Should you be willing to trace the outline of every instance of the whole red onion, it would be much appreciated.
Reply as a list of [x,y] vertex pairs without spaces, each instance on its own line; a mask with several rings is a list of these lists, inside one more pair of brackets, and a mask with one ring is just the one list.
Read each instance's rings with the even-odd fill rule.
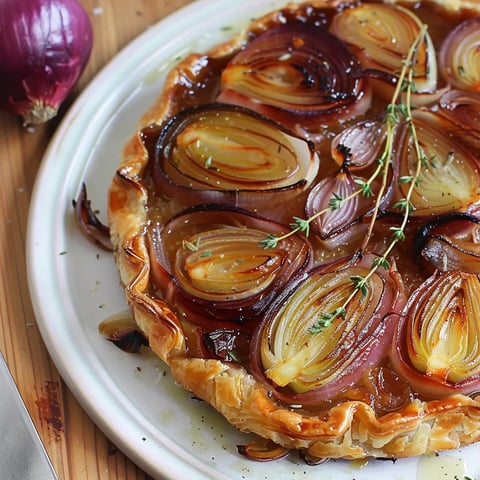
[[22,116],[25,124],[37,124],[45,122],[55,116],[60,106],[76,83],[84,69],[90,55],[92,46],[92,28],[88,14],[76,0],[3,0],[0,10],[0,109]]

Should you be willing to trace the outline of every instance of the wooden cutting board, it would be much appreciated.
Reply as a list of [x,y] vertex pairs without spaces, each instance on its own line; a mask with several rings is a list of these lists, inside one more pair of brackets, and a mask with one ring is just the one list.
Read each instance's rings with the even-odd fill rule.
[[[0,112],[0,161],[1,165],[0,188],[0,235],[1,245],[0,266],[0,347],[38,431],[60,480],[122,480],[145,479],[150,478],[128,459],[109,441],[84,412],[60,377],[42,341],[32,309],[27,282],[25,254],[26,230],[30,199],[37,172],[44,152],[63,115],[61,111],[58,117],[47,124],[33,129],[24,128],[18,118]],[[69,102],[73,100],[107,62],[123,47],[148,27],[193,0],[80,0],[90,15],[94,31],[94,45],[92,55],[85,71]],[[9,432],[0,432],[0,437]]]

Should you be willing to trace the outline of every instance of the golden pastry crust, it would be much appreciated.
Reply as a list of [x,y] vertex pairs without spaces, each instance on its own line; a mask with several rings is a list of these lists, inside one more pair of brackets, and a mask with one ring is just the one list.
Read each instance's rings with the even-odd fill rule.
[[[148,189],[141,183],[148,161],[148,153],[140,135],[140,129],[152,124],[162,124],[171,114],[175,106],[171,99],[180,73],[186,75],[197,54],[192,54],[173,69],[169,75],[163,92],[142,118],[138,130],[125,147],[122,162],[112,182],[109,194],[109,221],[115,259],[123,286],[137,326],[146,337],[153,351],[170,367],[175,380],[196,396],[208,402],[236,427],[241,430],[255,433],[287,448],[304,449],[311,457],[324,458],[405,457],[456,448],[480,440],[480,400],[462,395],[456,395],[440,400],[414,401],[395,412],[379,415],[367,404],[361,401],[348,401],[332,407],[326,415],[309,415],[281,405],[269,396],[264,387],[242,367],[236,364],[213,359],[192,358],[188,355],[183,326],[174,311],[162,300],[152,295],[150,287],[151,267],[145,232],[147,221]],[[234,51],[246,40],[248,29],[229,43],[216,47],[208,53],[212,56],[221,56]],[[436,1],[442,8],[452,10],[466,7],[480,12],[479,3],[466,0]],[[268,26],[277,13],[274,12],[254,22],[250,27],[257,31],[264,25]],[[175,200],[156,207],[163,208],[166,220],[176,211]],[[339,3],[326,0],[308,2],[319,7]],[[299,4],[292,4],[288,8],[295,10]]]

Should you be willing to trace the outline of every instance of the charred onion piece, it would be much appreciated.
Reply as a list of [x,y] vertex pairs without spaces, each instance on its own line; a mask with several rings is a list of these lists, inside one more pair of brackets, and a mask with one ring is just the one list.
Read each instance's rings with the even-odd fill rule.
[[282,201],[294,201],[315,178],[319,167],[319,159],[311,144],[288,133],[284,128],[252,111],[231,105],[219,104],[211,104],[186,110],[175,116],[162,131],[157,142],[154,169],[154,178],[161,192],[169,196],[180,197],[187,207],[202,203],[223,203],[253,210],[260,205],[270,205],[277,202],[276,195],[283,194]]
[[160,288],[164,290],[166,296],[171,296],[170,285],[161,284],[167,277],[161,273],[165,270],[174,280],[175,303],[181,308],[189,309],[192,315],[207,316],[219,320],[232,320],[241,321],[262,310],[290,278],[309,266],[311,259],[311,247],[307,240],[300,236],[294,235],[279,241],[276,248],[264,249],[259,244],[268,234],[279,235],[285,232],[286,227],[241,210],[209,205],[188,210],[176,216],[161,228],[152,227],[150,233],[153,257],[157,264],[152,267]]
[[[418,17],[412,12],[400,6],[374,3],[360,5],[354,8],[347,8],[336,14],[332,21],[331,31],[353,48],[364,68],[395,74],[401,71],[404,60],[411,46],[419,34],[422,24]],[[417,92],[432,92],[436,90],[437,76],[436,54],[431,38],[427,35],[424,42],[420,46],[416,57],[414,82]]]
[[240,330],[228,329],[217,329],[210,332],[204,332],[202,335],[202,340],[206,358],[210,356],[227,362],[235,361],[243,363],[248,360],[249,345],[250,337]]
[[395,334],[392,353],[392,361],[397,371],[402,374],[417,392],[437,398],[454,393],[469,394],[480,389],[480,281],[478,275],[452,271],[432,275],[411,295]]
[[438,218],[418,230],[414,239],[414,249],[436,269],[440,271],[457,270],[470,273],[480,272],[480,218],[467,213],[456,212]]
[[[254,372],[268,382],[281,400],[303,405],[313,404],[320,399],[330,398],[359,379],[366,368],[377,363],[382,357],[390,344],[397,318],[405,302],[402,283],[396,270],[379,269],[367,279],[364,291],[352,295],[355,289],[352,279],[366,277],[372,266],[375,256],[367,255],[355,263],[343,262],[338,265],[317,269],[307,274],[299,281],[293,282],[265,315],[265,319],[255,334],[252,343],[252,367]],[[345,314],[337,316],[320,331],[311,330],[318,321],[346,304]],[[289,387],[290,393],[280,388]]]
[[109,227],[103,224],[92,209],[91,202],[87,197],[87,192],[86,185],[83,183],[80,191],[77,197],[73,202],[73,206],[75,210],[76,218],[82,232],[88,239],[105,250],[110,251],[114,250],[110,239]]
[[[418,217],[439,215],[454,211],[465,211],[480,199],[480,175],[477,161],[471,152],[455,141],[444,130],[445,120],[438,114],[422,110],[415,110],[413,116],[420,145],[424,153],[421,170],[411,198],[414,209],[410,215]],[[399,173],[400,177],[408,178],[413,176],[417,165],[417,160],[412,147],[413,139],[407,134],[401,154]],[[409,183],[398,183],[398,200],[406,197]]]
[[439,55],[439,62],[440,70],[445,79],[455,88],[474,91],[480,91],[480,17],[476,17],[465,21],[460,24],[447,35],[440,48]]
[[99,326],[99,332],[106,338],[122,350],[129,353],[139,353],[142,346],[148,346],[148,342],[144,335],[138,330],[134,320],[131,316],[120,316],[104,320]]
[[302,121],[316,120],[318,114],[337,112],[343,108],[351,106],[365,97],[363,73],[356,58],[339,39],[320,26],[296,23],[279,25],[260,35],[246,45],[229,63],[222,74],[222,89],[231,90],[258,104],[285,110],[294,115],[302,115]]

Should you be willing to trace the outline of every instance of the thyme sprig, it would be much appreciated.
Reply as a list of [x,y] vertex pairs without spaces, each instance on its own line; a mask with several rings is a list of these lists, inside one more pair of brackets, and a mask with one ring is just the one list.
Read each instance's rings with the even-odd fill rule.
[[390,269],[389,256],[397,243],[406,240],[405,232],[409,218],[414,209],[412,198],[414,190],[419,183],[422,166],[426,164],[425,154],[420,144],[412,114],[412,95],[415,90],[414,77],[418,49],[426,34],[427,26],[423,24],[419,33],[410,47],[405,59],[391,100],[386,109],[385,121],[386,135],[385,146],[373,172],[367,180],[354,179],[359,188],[344,198],[335,193],[329,201],[328,206],[307,219],[295,217],[290,231],[280,236],[270,235],[261,242],[262,248],[273,248],[282,240],[300,231],[308,237],[311,222],[328,212],[341,208],[343,204],[358,195],[368,197],[373,195],[372,184],[377,178],[381,179],[368,229],[360,248],[360,252],[364,252],[373,234],[375,224],[380,211],[381,201],[388,186],[389,168],[393,162],[395,130],[402,121],[407,124],[417,160],[415,170],[412,175],[404,176],[398,179],[399,183],[409,185],[405,197],[396,202],[393,207],[399,210],[403,215],[400,225],[389,228],[392,232],[389,243],[381,256],[375,258],[367,275],[363,277],[359,276],[351,277],[353,288],[352,292],[342,305],[332,312],[320,314],[318,319],[309,329],[309,333],[316,334],[333,325],[336,318],[345,318],[347,305],[359,293],[363,296],[368,295],[368,281],[374,275],[378,268]]
[[[403,212],[403,218],[399,227],[391,227],[392,234],[391,241],[380,259],[374,263],[372,275],[379,266],[388,266],[388,257],[397,243],[405,240],[405,231],[410,215],[414,208],[411,199],[415,187],[418,183],[421,167],[425,161],[425,155],[420,146],[415,125],[412,116],[412,94],[415,88],[413,77],[418,49],[426,34],[427,26],[423,24],[419,33],[410,48],[404,61],[391,102],[387,107],[385,120],[387,132],[387,136],[385,148],[379,162],[383,168],[382,180],[367,233],[359,250],[364,251],[373,233],[374,226],[378,216],[381,200],[388,184],[388,167],[392,163],[393,153],[393,141],[396,126],[401,122],[402,118],[408,125],[414,145],[415,153],[417,160],[415,173],[411,176],[400,177],[399,182],[410,184],[405,198],[398,201],[393,207]],[[405,102],[401,101],[401,95],[405,93]]]

